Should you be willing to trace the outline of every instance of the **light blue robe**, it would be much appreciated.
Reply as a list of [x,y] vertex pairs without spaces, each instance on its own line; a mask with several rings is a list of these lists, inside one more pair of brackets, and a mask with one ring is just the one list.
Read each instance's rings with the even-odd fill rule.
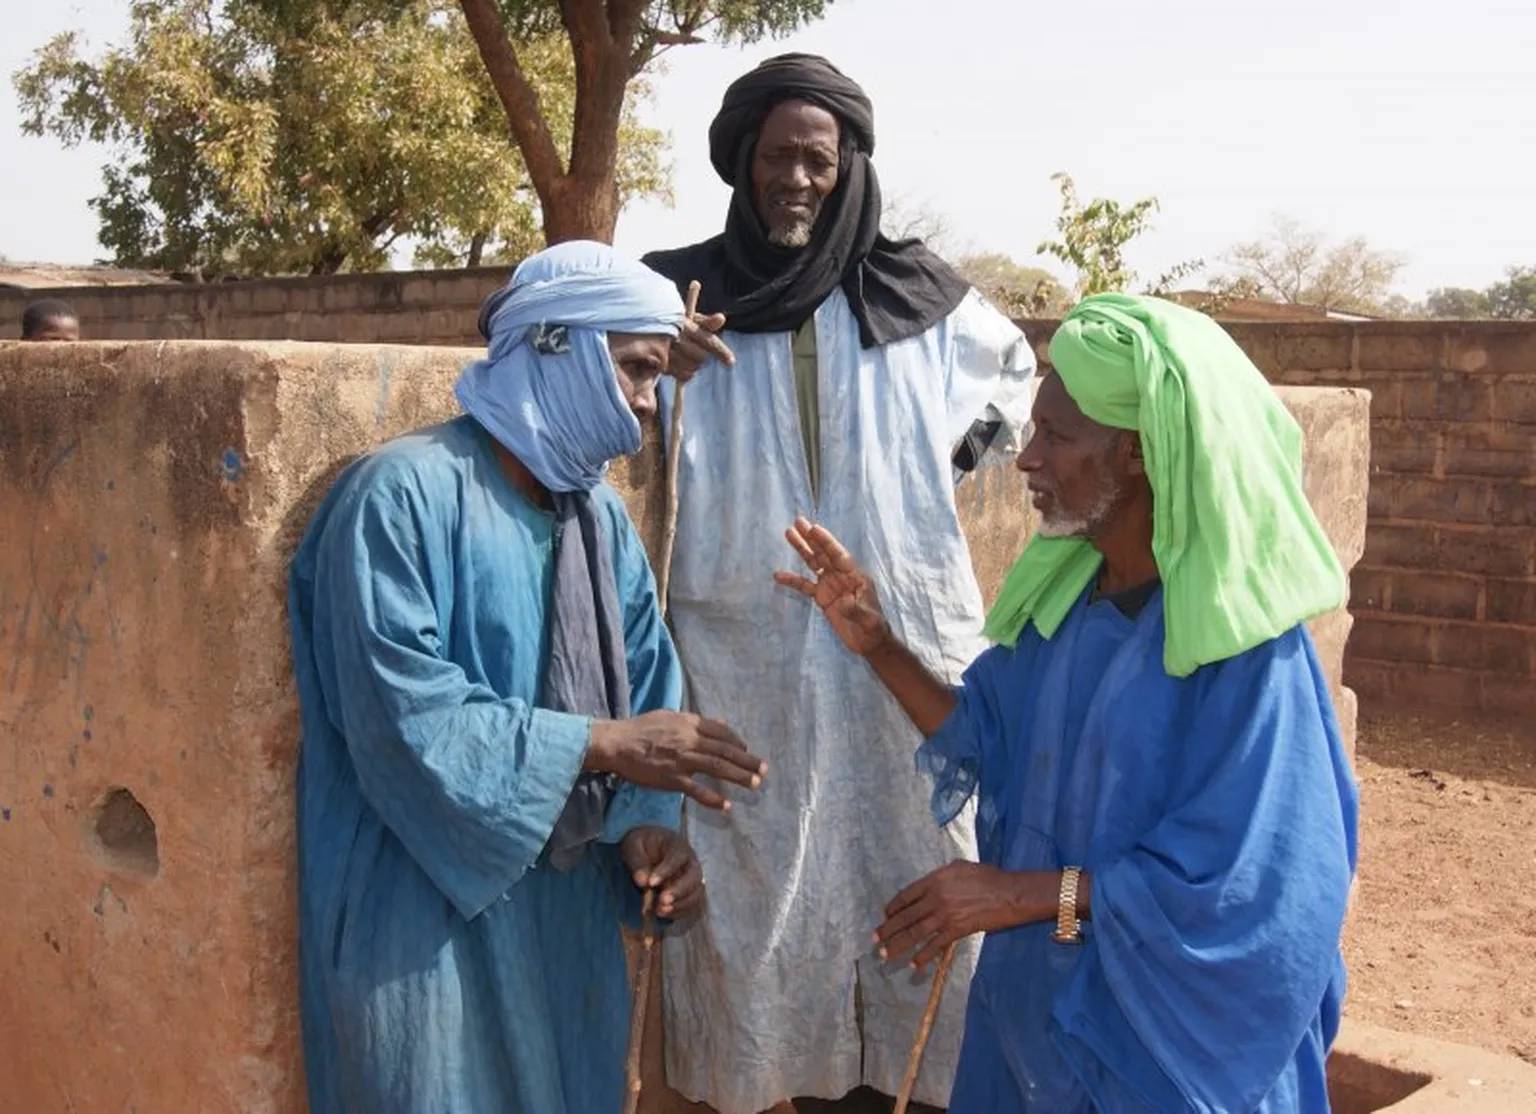
[[1336,1033],[1345,986],[1339,939],[1356,862],[1357,792],[1310,635],[1302,628],[1181,680],[1164,673],[1162,596],[1160,591],[1134,621],[1108,601],[1081,601],[1050,643],[1029,626],[1015,649],[993,648],[966,672],[956,712],[919,752],[919,765],[937,775],[934,812],[945,819],[976,789],[980,860],[1012,871],[1055,871],[1074,864],[1090,870],[1092,915],[1083,947],[1052,942],[1053,924],[1037,924],[988,935],[970,991],[963,1048],[949,1114],[1281,1114],[1326,1114],[1325,1056]]
[[[549,867],[542,850],[581,769],[590,721],[533,707],[547,654],[554,519],[527,502],[506,480],[487,434],[468,417],[392,441],[345,472],[319,510],[292,564],[290,607],[304,729],[298,787],[303,1035],[312,1114],[594,1114],[621,1109],[630,994],[619,926],[638,912],[638,896],[612,845],[636,825],[678,826],[680,798],[623,786],[608,809],[605,835],[568,874]],[[616,493],[602,486],[593,493],[612,549],[634,713],[679,706],[682,672],[660,616],[644,551]]]

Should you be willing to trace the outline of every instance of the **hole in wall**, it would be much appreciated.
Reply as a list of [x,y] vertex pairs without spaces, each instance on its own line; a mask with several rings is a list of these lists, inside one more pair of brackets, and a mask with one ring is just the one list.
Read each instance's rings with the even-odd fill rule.
[[157,876],[159,869],[158,843],[155,823],[147,810],[127,788],[117,787],[111,789],[98,801],[87,818],[87,832],[94,856],[101,865],[111,871],[134,878],[149,879]]

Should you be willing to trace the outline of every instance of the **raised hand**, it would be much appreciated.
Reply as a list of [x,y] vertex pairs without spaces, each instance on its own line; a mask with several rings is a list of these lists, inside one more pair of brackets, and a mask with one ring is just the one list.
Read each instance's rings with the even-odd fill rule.
[[775,581],[782,586],[799,591],[818,605],[844,644],[851,652],[866,657],[888,645],[892,637],[891,629],[880,608],[873,582],[858,565],[845,547],[825,528],[801,517],[786,532],[786,538],[813,574],[813,578],[787,572],[775,572]]
[[680,336],[672,342],[667,372],[680,383],[688,382],[709,359],[716,358],[728,367],[734,366],[735,358],[731,349],[716,335],[726,324],[725,315],[717,313],[706,315],[695,313],[685,321]]

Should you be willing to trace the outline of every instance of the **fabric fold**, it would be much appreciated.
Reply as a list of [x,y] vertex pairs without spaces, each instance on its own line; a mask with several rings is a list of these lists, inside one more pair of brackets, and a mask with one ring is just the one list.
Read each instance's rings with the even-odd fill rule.
[[[1163,584],[1167,631],[1163,662],[1171,676],[1187,676],[1200,666],[1232,658],[1345,603],[1345,573],[1303,493],[1301,429],[1246,354],[1211,317],[1157,298],[1105,293],[1085,299],[1066,316],[1050,344],[1051,363],[1082,412],[1095,423],[1139,432],[1153,499],[1153,551]],[[1101,558],[1086,539],[1036,537],[1031,540],[1009,573],[984,629],[991,640],[1011,647],[1031,621],[1045,638],[1052,638],[1099,566]]]

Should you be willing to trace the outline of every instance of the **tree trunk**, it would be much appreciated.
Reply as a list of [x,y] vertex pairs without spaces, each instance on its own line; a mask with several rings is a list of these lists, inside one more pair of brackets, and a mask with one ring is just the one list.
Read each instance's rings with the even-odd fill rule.
[[475,268],[481,265],[484,249],[488,238],[486,233],[478,232],[472,236],[466,263],[467,268]]
[[571,42],[576,70],[576,102],[570,163],[563,166],[537,96],[526,77],[507,33],[495,0],[459,0],[467,22],[504,110],[541,204],[545,241],[551,244],[582,238],[612,243],[618,215],[617,169],[618,137],[626,88],[635,71],[635,45],[645,0],[559,0],[562,19]]

